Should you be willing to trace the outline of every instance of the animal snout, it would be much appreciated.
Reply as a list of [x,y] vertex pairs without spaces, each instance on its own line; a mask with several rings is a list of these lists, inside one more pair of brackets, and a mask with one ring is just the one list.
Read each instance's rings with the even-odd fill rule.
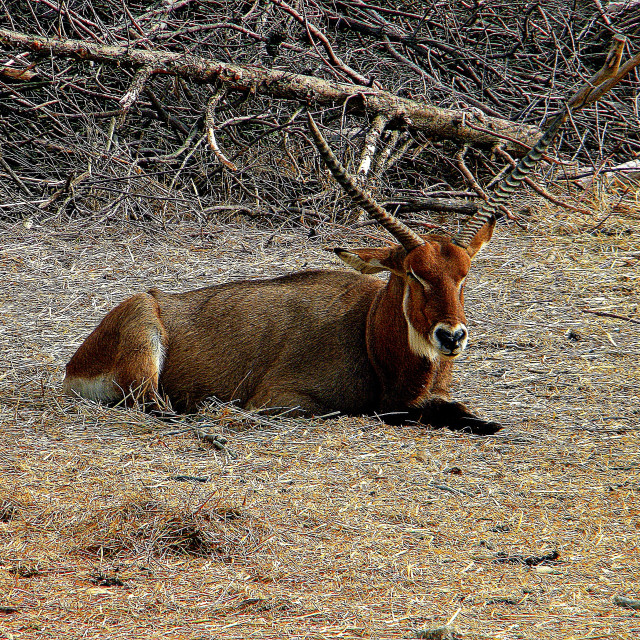
[[454,327],[443,325],[439,325],[434,332],[435,340],[439,349],[444,355],[453,356],[459,355],[464,349],[466,345],[468,334],[466,327],[463,325],[458,325]]

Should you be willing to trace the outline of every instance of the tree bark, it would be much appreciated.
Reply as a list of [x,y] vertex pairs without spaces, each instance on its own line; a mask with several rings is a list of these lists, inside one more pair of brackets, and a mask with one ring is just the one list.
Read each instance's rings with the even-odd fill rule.
[[[396,96],[386,91],[343,83],[333,82],[310,76],[246,65],[236,65],[179,53],[151,51],[120,46],[108,46],[85,41],[40,37],[0,28],[0,43],[7,47],[82,61],[94,61],[134,69],[144,68],[152,75],[171,75],[202,83],[220,83],[229,91],[253,92],[279,99],[292,100],[305,104],[310,103],[320,106],[347,103],[350,111],[358,114],[381,115],[388,119],[390,128],[407,127],[435,139],[450,139],[466,144],[492,146],[501,141],[516,155],[523,155],[535,142],[541,133],[537,127],[483,115],[476,112],[440,108],[429,104]],[[481,131],[466,124],[481,124]]]

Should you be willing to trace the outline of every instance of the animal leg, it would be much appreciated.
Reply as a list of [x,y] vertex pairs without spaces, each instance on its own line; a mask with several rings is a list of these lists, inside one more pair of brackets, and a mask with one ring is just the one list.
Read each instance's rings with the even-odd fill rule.
[[439,398],[431,398],[424,407],[412,408],[405,412],[385,417],[385,421],[391,424],[403,424],[409,422],[416,422],[438,428],[448,428],[454,431],[459,431],[475,435],[491,435],[503,428],[498,422],[486,421],[470,412],[464,404],[457,402],[453,402]]

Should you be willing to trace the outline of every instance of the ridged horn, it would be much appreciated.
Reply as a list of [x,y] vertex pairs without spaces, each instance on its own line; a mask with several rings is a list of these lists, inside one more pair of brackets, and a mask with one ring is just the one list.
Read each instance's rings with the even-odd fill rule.
[[461,231],[452,238],[453,243],[463,248],[467,248],[480,229],[493,218],[496,219],[499,205],[505,203],[540,161],[544,153],[553,141],[558,132],[568,118],[570,111],[566,108],[556,116],[535,145],[518,163],[507,176],[500,181],[493,193],[489,195],[489,200],[482,203],[478,211],[470,218]]
[[531,172],[553,140],[562,126],[571,114],[596,101],[616,84],[632,69],[639,65],[635,57],[628,61],[620,71],[619,66],[626,41],[625,37],[615,34],[611,46],[602,68],[565,103],[537,143],[505,178],[499,184],[487,202],[483,202],[479,210],[452,240],[453,243],[466,248],[480,229],[490,220],[495,217],[498,209]]
[[353,178],[346,170],[332,151],[317,126],[311,114],[307,112],[309,126],[319,152],[334,178],[356,204],[364,210],[375,220],[395,237],[408,253],[413,249],[426,243],[421,237],[377,203],[369,193],[357,186]]

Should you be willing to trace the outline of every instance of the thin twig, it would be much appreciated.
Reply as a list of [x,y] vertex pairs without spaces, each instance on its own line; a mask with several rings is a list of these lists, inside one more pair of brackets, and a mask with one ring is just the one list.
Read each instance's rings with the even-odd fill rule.
[[609,312],[602,311],[589,309],[581,309],[582,312],[596,315],[605,317],[609,317],[623,320],[628,321],[632,323],[640,325],[640,320],[632,318],[622,315]]

